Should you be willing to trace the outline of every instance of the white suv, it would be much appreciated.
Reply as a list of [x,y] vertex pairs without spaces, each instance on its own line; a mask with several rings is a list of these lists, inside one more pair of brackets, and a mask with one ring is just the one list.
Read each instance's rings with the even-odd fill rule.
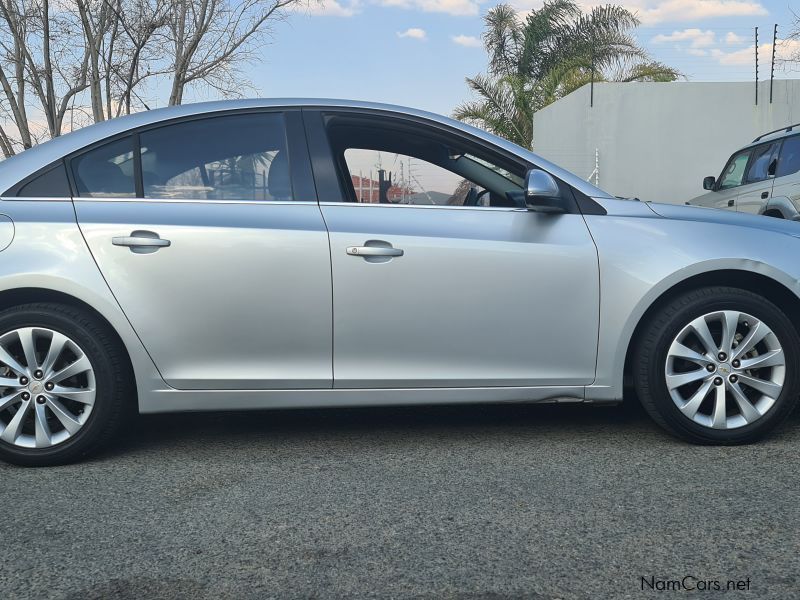
[[710,191],[691,200],[686,204],[729,209],[787,219],[800,220],[800,123],[759,136],[749,145],[733,154],[728,161],[719,178],[708,176],[703,181],[703,188]]

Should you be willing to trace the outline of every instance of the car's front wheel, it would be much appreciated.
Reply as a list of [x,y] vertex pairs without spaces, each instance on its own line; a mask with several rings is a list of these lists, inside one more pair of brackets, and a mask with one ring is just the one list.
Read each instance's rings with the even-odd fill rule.
[[762,437],[785,419],[797,403],[799,390],[800,338],[790,319],[775,305],[759,295],[742,289],[726,287],[708,287],[684,293],[661,306],[645,325],[635,350],[633,372],[636,389],[643,406],[656,422],[675,435],[693,442],[707,444],[739,444],[754,441]]
[[110,440],[120,423],[131,401],[129,370],[120,344],[105,324],[88,312],[71,306],[45,303],[17,306],[0,312],[0,457],[11,463],[29,466],[40,466],[60,464],[76,460],[94,452]]

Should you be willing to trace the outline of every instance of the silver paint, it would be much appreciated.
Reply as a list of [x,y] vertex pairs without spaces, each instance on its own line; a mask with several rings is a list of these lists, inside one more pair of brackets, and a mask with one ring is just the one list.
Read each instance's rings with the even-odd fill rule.
[[[192,105],[142,113],[89,127],[39,146],[0,164],[0,191],[70,152],[128,129],[181,116],[231,110],[289,106],[342,107],[396,114],[408,114],[497,145],[585,192],[606,209],[608,215],[547,215],[507,209],[284,203],[151,202],[135,199],[56,201],[2,198],[0,209],[14,224],[13,242],[0,254],[0,292],[22,288],[53,290],[72,296],[97,310],[120,336],[132,361],[142,412],[280,407],[455,402],[581,401],[612,402],[622,398],[623,365],[636,325],[655,300],[684,279],[725,268],[761,273],[800,296],[800,224],[720,211],[619,200],[517,146],[461,123],[419,111],[382,105],[329,100],[250,100]],[[153,232],[172,245],[140,254],[111,241],[138,231]],[[348,247],[366,247],[371,240],[404,250],[402,256],[365,257],[346,253]]]

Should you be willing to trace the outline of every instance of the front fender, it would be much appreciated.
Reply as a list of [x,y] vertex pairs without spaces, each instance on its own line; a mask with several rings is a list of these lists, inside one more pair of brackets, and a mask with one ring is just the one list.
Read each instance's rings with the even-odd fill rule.
[[652,304],[677,285],[693,277],[722,270],[737,270],[763,275],[779,283],[800,299],[800,262],[795,258],[800,252],[800,240],[791,235],[736,224],[736,220],[721,222],[711,222],[689,218],[673,219],[641,213],[637,215],[586,216],[586,220],[598,247],[601,290],[600,323],[596,381],[587,390],[587,399],[602,400],[616,400],[622,397],[625,358],[636,327]]

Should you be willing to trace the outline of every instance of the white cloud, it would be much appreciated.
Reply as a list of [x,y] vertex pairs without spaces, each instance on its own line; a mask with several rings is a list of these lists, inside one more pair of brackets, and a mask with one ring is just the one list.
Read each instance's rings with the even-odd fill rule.
[[[728,17],[759,16],[764,16],[769,13],[760,0],[619,0],[619,4],[636,13],[644,25],[652,25],[665,22],[681,23]],[[515,7],[522,12],[526,13],[532,9],[542,7],[542,0],[512,0]],[[584,8],[607,4],[605,0],[578,0]]]
[[462,16],[473,16],[479,14],[479,7],[482,0],[378,0],[379,4],[386,6],[420,10],[424,12],[436,12]]
[[650,25],[662,22],[691,22],[715,18],[751,16],[763,16],[768,14],[767,9],[759,1],[747,0],[632,0],[622,3],[628,8],[634,10],[645,25]]
[[351,17],[360,12],[361,4],[360,0],[349,0],[343,3],[336,0],[325,0],[317,2],[310,2],[306,8],[300,9],[312,15],[319,16]]
[[730,45],[734,45],[743,43],[747,41],[747,38],[736,34],[732,32],[728,32],[725,37],[726,44]]
[[694,48],[690,48],[686,50],[687,54],[694,56],[702,57],[708,55],[708,51],[703,49]]
[[674,31],[670,34],[660,34],[655,36],[651,41],[656,44],[670,42],[680,43],[681,42],[687,42],[691,48],[702,48],[714,45],[715,41],[715,33],[711,30],[703,31],[697,28],[690,28],[680,31]]
[[480,39],[474,36],[469,36],[461,34],[463,35],[452,36],[451,38],[453,42],[459,45],[467,47],[482,47],[482,43]]
[[401,32],[397,32],[397,36],[401,38],[409,38],[422,40],[426,39],[426,33],[424,29],[418,28],[410,28],[405,31]]
[[[719,64],[729,66],[754,66],[755,58],[755,45],[751,44],[749,47],[730,52],[726,52],[716,48],[711,51],[711,56],[719,62]],[[800,40],[782,40],[776,47],[776,60],[781,61],[787,59],[800,51]],[[772,56],[772,42],[759,45],[758,49],[760,72],[768,74]]]

